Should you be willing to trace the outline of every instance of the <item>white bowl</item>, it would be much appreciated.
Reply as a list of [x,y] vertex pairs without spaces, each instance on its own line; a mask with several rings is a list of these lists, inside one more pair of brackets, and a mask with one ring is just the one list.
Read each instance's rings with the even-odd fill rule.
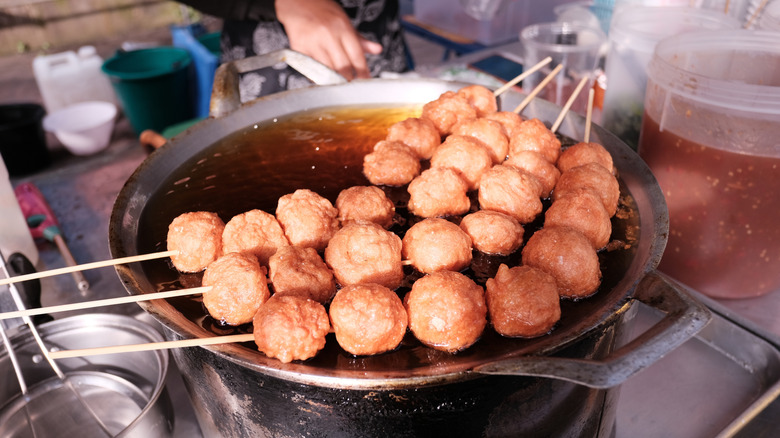
[[113,131],[117,109],[115,105],[109,102],[99,101],[86,101],[67,106],[45,116],[43,120],[43,126],[46,131],[52,132],[63,145],[74,155],[90,155],[105,149],[108,145]]

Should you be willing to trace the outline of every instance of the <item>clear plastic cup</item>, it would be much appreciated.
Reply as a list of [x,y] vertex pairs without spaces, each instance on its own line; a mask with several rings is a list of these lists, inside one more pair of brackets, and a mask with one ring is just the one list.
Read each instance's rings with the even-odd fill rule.
[[685,284],[707,295],[718,298],[735,298],[760,296],[780,289],[780,132],[780,46],[777,33],[745,30],[690,32],[671,37],[659,43],[647,68],[648,79],[638,154],[648,163],[665,195],[670,217],[670,235],[659,269]]
[[739,28],[739,21],[717,11],[683,7],[623,5],[615,10],[609,32],[610,47],[605,66],[607,85],[604,97],[602,125],[636,150],[642,119],[643,103],[647,78],[646,69],[657,43],[666,37],[695,30],[735,29]]
[[531,67],[550,55],[552,62],[523,80],[523,91],[529,93],[560,63],[563,67],[556,77],[536,96],[561,106],[565,104],[583,77],[590,78],[570,109],[584,114],[587,107],[587,89],[592,86],[601,48],[606,41],[606,37],[600,29],[582,23],[562,22],[532,24],[522,30],[520,36],[524,51],[523,62],[526,67]]

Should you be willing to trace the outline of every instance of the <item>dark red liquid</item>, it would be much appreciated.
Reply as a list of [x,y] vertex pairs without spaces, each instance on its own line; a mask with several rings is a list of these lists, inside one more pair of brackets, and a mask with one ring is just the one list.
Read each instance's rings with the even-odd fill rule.
[[669,132],[660,132],[659,124],[645,114],[639,148],[639,153],[653,171],[665,196],[670,215],[670,232],[667,247],[658,269],[701,292],[714,297],[729,298],[758,296],[780,289],[780,227],[777,222],[780,211],[780,158],[740,154],[713,148],[693,142]]

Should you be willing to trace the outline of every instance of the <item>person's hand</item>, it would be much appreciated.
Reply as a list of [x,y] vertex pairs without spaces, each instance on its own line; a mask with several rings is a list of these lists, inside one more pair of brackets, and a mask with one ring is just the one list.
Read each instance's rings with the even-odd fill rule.
[[335,70],[347,79],[370,77],[365,57],[365,53],[380,54],[383,47],[378,43],[369,41],[359,36],[346,14],[339,4],[331,0],[276,0],[275,5],[277,18],[284,27],[289,39],[291,49],[307,55]]

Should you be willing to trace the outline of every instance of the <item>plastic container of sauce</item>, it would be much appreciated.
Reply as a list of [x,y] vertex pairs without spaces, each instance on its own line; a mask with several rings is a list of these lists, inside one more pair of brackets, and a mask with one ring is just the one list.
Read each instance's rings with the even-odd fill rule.
[[780,108],[780,47],[776,33],[744,30],[687,32],[659,42],[648,66],[648,79],[638,154],[648,163],[665,195],[670,217],[670,235],[659,269],[696,290],[716,298],[739,298],[760,296],[780,289]]

